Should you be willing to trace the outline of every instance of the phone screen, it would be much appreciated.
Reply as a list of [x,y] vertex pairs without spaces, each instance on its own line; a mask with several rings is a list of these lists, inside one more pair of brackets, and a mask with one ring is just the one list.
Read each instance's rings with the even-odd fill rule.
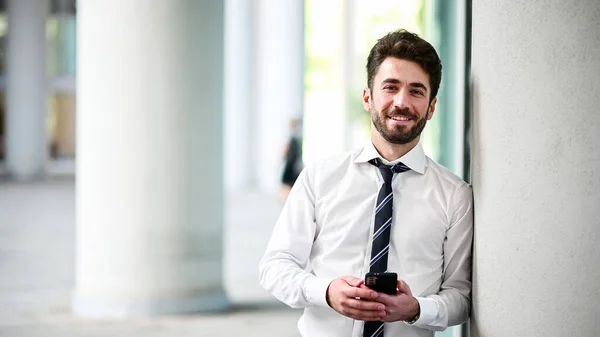
[[389,272],[375,273],[369,273],[365,274],[365,285],[370,288],[378,292],[389,294],[396,294],[397,290],[397,274]]

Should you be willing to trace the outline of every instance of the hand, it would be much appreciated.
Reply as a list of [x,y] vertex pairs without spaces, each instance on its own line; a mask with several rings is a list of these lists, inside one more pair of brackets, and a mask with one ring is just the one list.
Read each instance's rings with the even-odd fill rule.
[[381,295],[376,292],[365,287],[361,287],[363,284],[363,280],[352,276],[345,276],[336,279],[331,282],[327,290],[327,300],[331,307],[337,312],[343,315],[357,320],[370,321],[379,321],[386,315],[385,308],[383,304],[373,301]]
[[385,322],[405,321],[409,321],[415,318],[420,312],[419,304],[415,297],[413,297],[410,288],[407,283],[401,280],[397,280],[397,286],[398,292],[394,295],[389,295],[382,293],[378,293],[377,301],[385,305],[385,310],[386,314],[380,319]]

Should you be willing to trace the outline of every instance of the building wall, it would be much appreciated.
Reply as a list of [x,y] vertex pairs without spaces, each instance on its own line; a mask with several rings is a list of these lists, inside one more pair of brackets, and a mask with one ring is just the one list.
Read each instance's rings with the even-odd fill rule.
[[600,69],[600,2],[571,0],[550,2],[473,0],[472,50],[473,110],[473,157],[472,166],[475,203],[474,282],[472,337],[510,336],[600,336],[600,330],[600,263],[600,113],[600,90],[598,84]]

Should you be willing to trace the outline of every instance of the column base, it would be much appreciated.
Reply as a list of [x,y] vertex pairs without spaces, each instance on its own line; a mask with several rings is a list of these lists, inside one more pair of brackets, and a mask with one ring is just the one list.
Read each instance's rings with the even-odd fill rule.
[[220,312],[229,309],[229,302],[224,292],[219,292],[210,294],[175,299],[139,301],[107,301],[91,300],[74,295],[72,302],[72,310],[74,315],[90,318],[121,318],[140,317],[207,312]]

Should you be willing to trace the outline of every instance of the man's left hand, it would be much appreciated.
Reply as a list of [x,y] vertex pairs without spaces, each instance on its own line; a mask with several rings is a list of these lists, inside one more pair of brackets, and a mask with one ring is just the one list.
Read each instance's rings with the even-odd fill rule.
[[381,320],[385,322],[412,321],[420,312],[419,304],[415,297],[412,296],[412,293],[408,285],[403,280],[397,280],[397,286],[398,290],[395,295],[391,295],[380,293],[375,301],[379,302],[385,305],[385,310],[386,314]]

